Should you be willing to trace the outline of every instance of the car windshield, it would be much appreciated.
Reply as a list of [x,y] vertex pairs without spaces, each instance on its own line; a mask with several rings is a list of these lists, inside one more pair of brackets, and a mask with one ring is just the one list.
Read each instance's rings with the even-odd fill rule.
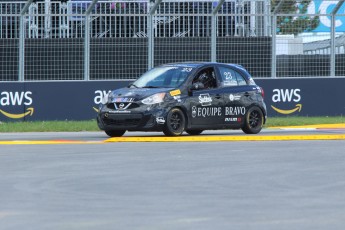
[[134,87],[143,88],[174,88],[178,87],[187,79],[191,72],[192,72],[193,68],[189,67],[164,66],[160,67],[157,67],[152,69],[145,73],[137,80],[132,84],[130,84]]

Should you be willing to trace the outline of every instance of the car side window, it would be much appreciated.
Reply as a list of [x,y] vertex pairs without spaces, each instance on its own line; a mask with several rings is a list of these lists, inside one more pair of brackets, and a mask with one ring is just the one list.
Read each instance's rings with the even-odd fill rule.
[[239,86],[243,85],[247,85],[247,83],[245,79],[236,71],[230,68],[223,67],[219,67],[219,69],[222,79],[222,83],[223,87]]
[[198,73],[193,80],[192,84],[197,83],[201,83],[204,85],[204,89],[208,89],[217,88],[217,82],[215,74],[214,68],[210,67],[203,70]]
[[237,80],[239,86],[246,85],[247,85],[247,83],[245,79],[240,74],[236,72],[236,76]]

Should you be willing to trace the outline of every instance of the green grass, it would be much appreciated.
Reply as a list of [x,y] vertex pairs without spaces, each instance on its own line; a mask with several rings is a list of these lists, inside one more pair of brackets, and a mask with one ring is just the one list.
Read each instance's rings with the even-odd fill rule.
[[326,116],[327,117],[276,117],[268,118],[265,127],[286,126],[298,126],[305,125],[324,124],[330,124],[345,123],[345,117],[341,116],[334,117],[330,117]]
[[[0,132],[69,132],[92,131],[99,131],[98,127],[95,120],[90,120],[86,121],[46,121],[24,122],[0,122]],[[310,125],[315,124],[326,124],[341,123],[345,123],[345,117],[280,117],[269,117],[265,126],[265,127],[286,126]]]
[[23,122],[0,122],[0,132],[68,132],[91,131],[98,131],[99,129],[95,120],[90,120],[86,121],[45,121]]

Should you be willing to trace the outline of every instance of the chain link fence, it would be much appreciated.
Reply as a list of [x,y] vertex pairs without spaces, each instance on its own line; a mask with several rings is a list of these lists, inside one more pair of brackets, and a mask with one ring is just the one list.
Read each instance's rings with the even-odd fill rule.
[[121,80],[135,79],[148,69],[164,63],[188,61],[209,61],[242,64],[256,78],[309,77],[345,77],[345,1],[321,1],[317,0],[303,1],[279,0],[155,0],[120,0],[114,1],[84,0],[55,1],[51,0],[5,1],[0,0],[0,81],[41,81],[64,80]]

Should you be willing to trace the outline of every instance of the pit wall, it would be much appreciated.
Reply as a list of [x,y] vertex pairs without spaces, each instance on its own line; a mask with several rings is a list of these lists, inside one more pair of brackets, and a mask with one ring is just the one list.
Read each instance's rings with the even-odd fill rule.
[[[88,120],[96,118],[98,106],[101,102],[103,96],[111,90],[126,86],[132,81],[84,81],[62,82],[2,82],[0,85],[0,121],[30,121],[63,120]],[[265,100],[268,112],[268,117],[287,116],[341,116],[345,114],[345,78],[322,78],[304,79],[299,78],[297,79],[255,79],[256,83],[264,89],[265,95]]]

